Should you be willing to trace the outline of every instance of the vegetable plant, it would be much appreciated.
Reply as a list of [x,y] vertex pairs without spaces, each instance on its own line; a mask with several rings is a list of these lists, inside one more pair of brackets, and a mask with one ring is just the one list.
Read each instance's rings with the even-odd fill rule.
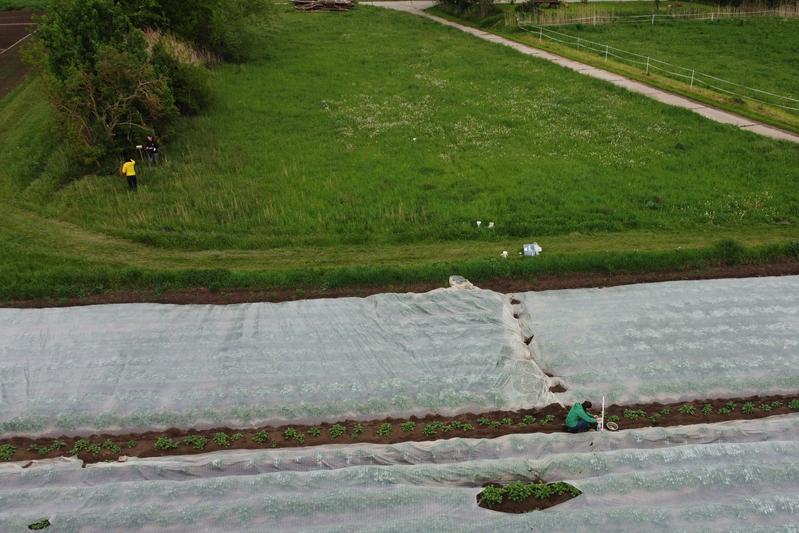
[[230,437],[232,441],[236,441],[241,440],[244,436],[242,433],[238,432],[236,433],[235,433]]
[[412,421],[407,421],[409,422],[405,422],[400,425],[401,429],[406,432],[413,432],[416,427],[416,423]]
[[669,407],[665,407],[659,411],[660,415],[666,416],[670,414],[671,411]]
[[508,426],[513,425],[513,422],[512,418],[508,417],[505,417],[500,420],[500,424]]
[[183,439],[182,443],[186,445],[191,446],[196,449],[200,450],[204,449],[208,441],[206,437],[198,435],[190,435]]
[[555,416],[550,414],[551,415],[547,415],[542,419],[541,423],[544,425],[548,424],[554,421],[555,420]]
[[45,518],[43,518],[27,526],[29,530],[42,530],[48,528],[51,524],[49,520]]
[[312,436],[313,437],[319,437],[321,434],[321,430],[317,427],[312,427],[307,430],[308,435]]
[[221,447],[226,448],[230,448],[232,445],[232,440],[230,436],[223,432],[218,432],[213,435],[213,439],[214,443]]
[[154,447],[159,450],[166,450],[175,449],[178,447],[178,443],[171,438],[167,436],[161,436],[155,441]]
[[139,443],[135,440],[129,440],[128,442],[127,440],[126,446],[128,449],[132,449],[136,447],[138,444]]
[[118,454],[122,451],[121,447],[111,440],[107,438],[101,445],[102,448],[114,454]]
[[754,411],[755,407],[754,403],[752,402],[747,402],[742,405],[741,412],[744,414],[750,414]]
[[678,411],[683,414],[692,416],[696,414],[697,411],[695,406],[692,404],[685,404],[680,407],[679,407]]
[[357,438],[359,436],[364,433],[365,429],[363,425],[359,423],[353,427],[351,434],[353,438]]
[[489,507],[497,506],[502,503],[503,499],[504,490],[500,487],[488,486],[483,491],[480,496],[480,502],[484,504]]
[[783,402],[779,400],[776,400],[771,403],[771,407],[774,409],[778,409],[783,407]]
[[703,415],[707,416],[713,413],[713,408],[711,404],[705,404],[702,409],[702,411]]
[[483,416],[478,418],[477,421],[478,424],[483,425],[485,426],[490,425],[491,421],[487,418]]
[[620,417],[617,415],[611,415],[607,417],[607,421],[610,422],[617,423],[620,421]]
[[657,413],[654,414],[648,417],[649,420],[651,424],[655,425],[657,424],[659,420],[661,415]]
[[631,420],[636,420],[645,417],[646,415],[645,411],[638,409],[625,409],[623,414],[624,418]]
[[772,410],[771,404],[766,403],[762,403],[760,406],[760,409],[765,412],[768,412]]
[[728,402],[723,406],[718,409],[718,414],[725,415],[732,413],[737,407],[737,404],[733,402]]
[[0,461],[10,461],[15,453],[17,448],[11,444],[2,444],[0,447]]
[[289,426],[283,433],[284,439],[289,440],[293,440],[301,444],[304,443],[305,436],[303,432],[299,432],[294,428]]
[[91,454],[96,455],[100,454],[102,450],[100,446],[96,444],[92,443],[86,439],[80,439],[75,442],[71,451],[70,450],[70,455],[77,455],[82,452],[86,452]]
[[339,437],[346,432],[346,427],[339,424],[335,424],[329,428],[329,433],[330,437],[334,439]]
[[378,436],[380,436],[385,437],[390,435],[393,429],[390,423],[382,423],[378,428],[376,432]]
[[799,398],[795,399],[793,399],[789,402],[788,407],[793,410],[799,410]]
[[535,423],[536,419],[536,418],[531,415],[525,415],[522,419],[521,424],[524,425],[531,425]]
[[261,431],[256,432],[253,437],[253,441],[259,444],[263,444],[269,441],[269,434],[268,432],[264,430],[259,430]]

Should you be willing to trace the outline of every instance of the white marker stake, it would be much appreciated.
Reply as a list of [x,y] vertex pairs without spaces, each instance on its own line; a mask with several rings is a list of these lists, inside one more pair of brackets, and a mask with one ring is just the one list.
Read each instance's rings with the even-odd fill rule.
[[602,400],[602,408],[600,422],[600,431],[604,431],[604,427],[605,409],[605,398],[603,395]]

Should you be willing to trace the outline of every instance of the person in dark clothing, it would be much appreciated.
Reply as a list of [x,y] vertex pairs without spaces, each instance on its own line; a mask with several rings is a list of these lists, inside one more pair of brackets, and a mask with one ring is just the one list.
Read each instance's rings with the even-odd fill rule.
[[566,420],[567,431],[571,433],[576,433],[586,431],[590,429],[597,430],[598,423],[595,417],[588,414],[586,410],[592,408],[592,404],[589,400],[583,402],[574,404],[567,415]]
[[145,150],[149,163],[157,165],[159,161],[159,144],[153,136],[147,136],[145,146]]

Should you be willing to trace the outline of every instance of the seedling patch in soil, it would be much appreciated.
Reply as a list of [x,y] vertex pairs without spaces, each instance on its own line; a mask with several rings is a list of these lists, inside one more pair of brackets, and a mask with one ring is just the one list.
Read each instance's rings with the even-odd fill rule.
[[[119,435],[103,434],[87,437],[65,436],[54,438],[17,437],[0,440],[0,461],[25,461],[75,455],[86,463],[117,460],[121,456],[143,457],[196,454],[231,449],[264,449],[333,444],[378,443],[385,444],[408,441],[428,441],[455,437],[470,438],[493,438],[508,434],[565,432],[564,420],[570,406],[563,407],[554,404],[541,409],[524,409],[516,411],[496,411],[480,414],[469,413],[453,417],[433,415],[403,419],[393,418],[365,421],[348,420],[314,425],[269,426],[246,429],[219,428],[198,430],[173,429]],[[612,406],[606,409],[606,420],[617,423],[620,430],[653,426],[671,426],[759,418],[775,415],[799,412],[799,398],[791,396],[754,396],[745,398],[706,400],[683,403],[664,404],[658,403]]]
[[478,506],[496,511],[508,513],[522,513],[546,509],[565,502],[580,495],[581,491],[575,487],[565,482],[546,483],[542,481],[529,483],[518,481],[505,485],[494,483],[486,484],[484,490],[476,496]]

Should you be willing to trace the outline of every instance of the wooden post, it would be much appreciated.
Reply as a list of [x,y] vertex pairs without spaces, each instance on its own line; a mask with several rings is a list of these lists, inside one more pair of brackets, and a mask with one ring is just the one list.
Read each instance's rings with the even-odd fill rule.
[[608,46],[606,43],[605,58],[606,63],[608,59]]

